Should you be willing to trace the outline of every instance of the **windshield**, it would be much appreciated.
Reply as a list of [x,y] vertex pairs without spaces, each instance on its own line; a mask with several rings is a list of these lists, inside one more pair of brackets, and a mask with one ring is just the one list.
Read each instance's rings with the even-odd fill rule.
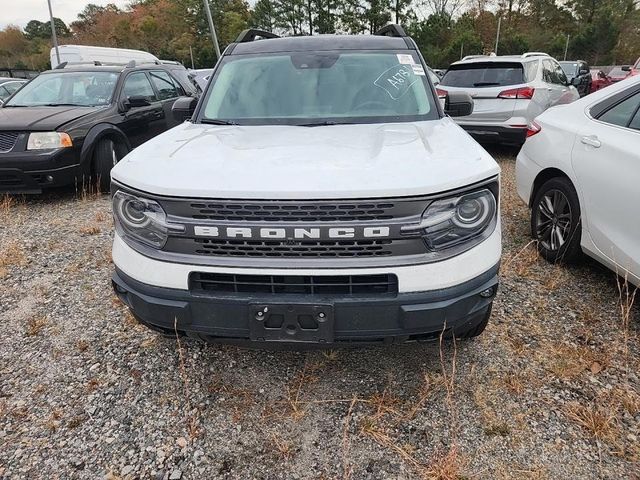
[[494,62],[488,62],[484,63],[472,63],[456,65],[452,65],[441,80],[441,85],[454,87],[473,88],[492,87],[516,85],[525,83],[524,70],[521,63]]
[[306,126],[339,123],[365,123],[426,120],[439,117],[427,78],[418,58],[409,52],[400,53],[390,52],[302,52],[298,53],[280,53],[256,56],[252,55],[230,56],[223,58],[205,98],[199,120],[204,123],[214,121],[253,125],[281,124]]
[[118,76],[116,72],[61,72],[40,75],[27,84],[10,99],[5,106],[10,107],[45,106],[69,105],[80,106],[93,106],[106,105],[110,103]]
[[562,68],[566,75],[570,78],[575,77],[578,70],[578,65],[577,63],[565,62],[560,62],[560,64]]

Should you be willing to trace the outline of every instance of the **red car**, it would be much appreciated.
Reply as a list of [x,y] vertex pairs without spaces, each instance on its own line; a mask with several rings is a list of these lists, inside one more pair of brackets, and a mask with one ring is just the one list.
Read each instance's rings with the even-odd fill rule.
[[618,82],[625,79],[629,74],[630,66],[616,66],[607,74],[613,83]]
[[591,69],[590,71],[592,78],[591,88],[589,93],[592,93],[612,84],[612,81],[603,70],[597,69]]
[[640,75],[640,57],[632,67],[623,67],[623,70],[625,70],[630,73],[628,73],[628,77],[636,75]]

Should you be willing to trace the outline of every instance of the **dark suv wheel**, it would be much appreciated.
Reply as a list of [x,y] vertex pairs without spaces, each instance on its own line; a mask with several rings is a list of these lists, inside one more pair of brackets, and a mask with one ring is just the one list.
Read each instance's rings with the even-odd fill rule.
[[92,184],[96,186],[100,192],[108,192],[110,188],[110,172],[113,167],[126,153],[123,147],[109,138],[105,138],[98,141],[94,149],[92,161]]
[[537,242],[539,251],[544,258],[551,262],[570,262],[576,259],[580,253],[581,227],[581,215],[579,202],[577,194],[570,180],[564,177],[557,177],[547,181],[538,189],[532,202],[531,219],[531,230],[532,236]]

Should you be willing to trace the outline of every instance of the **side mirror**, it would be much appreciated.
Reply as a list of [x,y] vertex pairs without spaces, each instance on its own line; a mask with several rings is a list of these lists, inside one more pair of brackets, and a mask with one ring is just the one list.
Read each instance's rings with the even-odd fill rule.
[[627,72],[631,71],[631,66],[622,66],[621,70]]
[[466,92],[450,92],[446,95],[444,110],[446,114],[452,117],[458,117],[471,115],[474,108],[474,102],[470,95]]
[[579,71],[579,75],[583,75],[591,73],[590,72],[590,71],[586,69],[582,69]]
[[199,99],[192,97],[180,97],[176,99],[172,106],[172,114],[175,120],[183,121],[189,118],[193,115],[195,109]]
[[581,84],[581,80],[579,77],[575,77],[571,79],[570,84],[571,85],[576,87],[580,85]]
[[152,105],[146,97],[138,95],[128,96],[124,102],[124,106],[126,110],[131,108],[142,107]]

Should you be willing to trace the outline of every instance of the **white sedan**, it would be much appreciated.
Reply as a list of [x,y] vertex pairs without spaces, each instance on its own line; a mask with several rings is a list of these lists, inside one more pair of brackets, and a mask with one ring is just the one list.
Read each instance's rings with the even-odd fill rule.
[[554,262],[572,260],[582,251],[595,258],[635,285],[640,286],[640,171],[640,76],[636,76],[599,91],[571,104],[550,109],[538,117],[528,132],[528,137],[517,158],[516,171],[518,195],[531,207],[531,231],[541,253],[547,259]]

